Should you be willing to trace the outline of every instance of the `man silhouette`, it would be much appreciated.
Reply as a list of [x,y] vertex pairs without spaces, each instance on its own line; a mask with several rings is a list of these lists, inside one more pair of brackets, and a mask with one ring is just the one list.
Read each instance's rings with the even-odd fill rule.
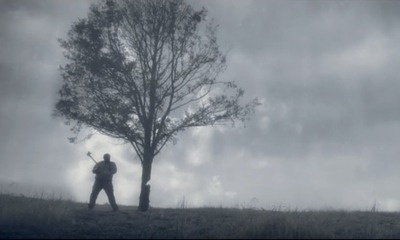
[[112,179],[113,175],[117,172],[117,168],[115,163],[110,161],[110,154],[106,153],[103,157],[104,161],[98,162],[93,168],[92,172],[96,175],[95,180],[90,197],[90,201],[88,205],[88,209],[91,210],[95,205],[96,200],[99,193],[102,189],[106,192],[109,202],[114,211],[118,211],[118,207],[116,203],[113,191]]

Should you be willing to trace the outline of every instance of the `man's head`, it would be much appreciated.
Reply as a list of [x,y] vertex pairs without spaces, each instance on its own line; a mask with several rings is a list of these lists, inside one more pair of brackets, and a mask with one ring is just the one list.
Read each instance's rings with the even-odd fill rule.
[[110,154],[107,153],[103,155],[103,158],[105,162],[110,162]]

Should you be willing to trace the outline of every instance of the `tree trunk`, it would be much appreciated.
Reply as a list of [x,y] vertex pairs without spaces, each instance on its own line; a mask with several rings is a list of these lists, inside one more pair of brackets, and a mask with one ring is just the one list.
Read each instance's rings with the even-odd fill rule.
[[145,212],[149,209],[149,205],[150,185],[146,183],[150,182],[151,176],[151,172],[153,156],[148,154],[146,158],[145,156],[144,162],[142,165],[142,174],[141,191],[139,199],[139,203],[138,210],[141,211]]
[[139,204],[138,210],[144,212],[148,210],[149,208],[149,199],[150,189],[150,185],[143,185],[142,183],[141,190]]

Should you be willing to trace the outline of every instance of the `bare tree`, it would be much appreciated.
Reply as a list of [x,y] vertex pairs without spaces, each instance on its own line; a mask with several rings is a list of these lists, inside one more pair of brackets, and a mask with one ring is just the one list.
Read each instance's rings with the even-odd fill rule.
[[141,161],[142,169],[141,191],[138,210],[145,211],[149,208],[150,179],[153,159],[169,141],[174,140],[179,132],[191,127],[225,124],[237,120],[245,121],[254,111],[254,107],[258,104],[256,99],[242,106],[238,103],[244,92],[232,82],[217,81],[217,75],[226,68],[225,57],[219,49],[216,39],[216,25],[206,19],[206,8],[196,11],[184,1],[153,0],[131,1],[114,1],[110,0],[91,5],[87,18],[79,20],[73,24],[66,39],[59,39],[65,56],[70,61],[61,68],[63,83],[55,109],[55,115],[66,118],[66,124],[73,124],[72,130],[78,134],[82,126],[87,127],[113,138],[121,139],[132,145]]

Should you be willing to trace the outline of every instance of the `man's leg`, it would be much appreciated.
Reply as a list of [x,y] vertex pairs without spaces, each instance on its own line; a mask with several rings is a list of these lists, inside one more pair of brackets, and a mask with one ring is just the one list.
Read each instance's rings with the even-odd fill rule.
[[111,182],[106,184],[105,183],[104,189],[106,193],[110,204],[114,211],[118,211],[118,207],[116,203],[115,196],[114,198],[113,186]]
[[94,182],[96,183],[94,183],[90,197],[90,199],[88,207],[89,210],[93,208],[95,205],[96,200],[100,191],[101,191],[102,187],[100,183],[96,181]]

